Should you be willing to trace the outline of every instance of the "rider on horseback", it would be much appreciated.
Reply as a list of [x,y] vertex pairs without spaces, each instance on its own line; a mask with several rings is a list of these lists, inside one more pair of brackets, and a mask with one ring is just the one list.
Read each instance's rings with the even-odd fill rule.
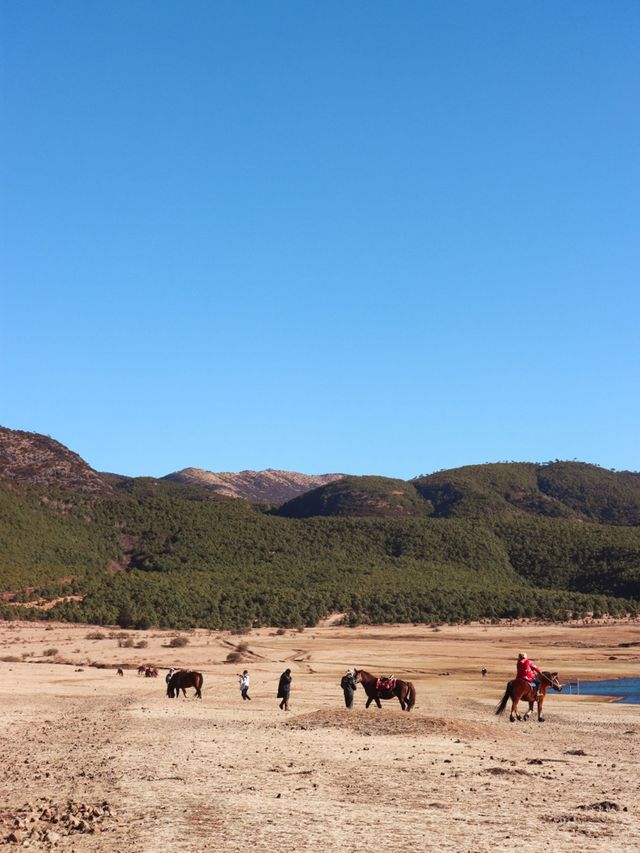
[[521,652],[518,656],[517,663],[517,673],[516,677],[529,683],[535,687],[537,694],[539,687],[539,682],[535,675],[541,673],[541,670],[527,657],[526,653]]

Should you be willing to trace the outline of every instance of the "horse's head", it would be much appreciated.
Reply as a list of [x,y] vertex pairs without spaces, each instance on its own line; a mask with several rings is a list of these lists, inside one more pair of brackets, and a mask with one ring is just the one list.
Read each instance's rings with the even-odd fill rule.
[[542,674],[548,682],[548,686],[557,692],[561,692],[563,688],[559,681],[557,672],[543,672]]
[[354,675],[354,679],[356,683],[361,683],[362,681],[362,671],[354,668],[353,671]]

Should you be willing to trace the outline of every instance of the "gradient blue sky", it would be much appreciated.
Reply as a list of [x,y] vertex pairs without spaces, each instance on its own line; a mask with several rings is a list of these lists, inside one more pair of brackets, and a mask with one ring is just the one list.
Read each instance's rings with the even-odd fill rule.
[[7,2],[2,1],[2,286],[0,424],[51,434],[100,470],[157,476],[190,465],[216,470],[275,467],[314,473],[340,471],[409,477],[436,469],[486,461],[576,458],[610,467],[640,469],[640,370],[640,3],[632,2],[293,2]]

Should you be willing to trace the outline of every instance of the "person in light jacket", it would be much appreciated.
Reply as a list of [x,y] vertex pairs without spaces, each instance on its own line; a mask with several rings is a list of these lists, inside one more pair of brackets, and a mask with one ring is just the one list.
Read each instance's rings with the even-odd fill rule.
[[248,671],[245,669],[242,674],[238,676],[239,680],[239,684],[241,695],[243,700],[251,700],[251,698],[248,694],[250,683],[250,677]]

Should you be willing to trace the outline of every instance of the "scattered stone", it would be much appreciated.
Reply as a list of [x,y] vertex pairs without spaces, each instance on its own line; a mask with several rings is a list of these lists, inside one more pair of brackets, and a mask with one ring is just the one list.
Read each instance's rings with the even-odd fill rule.
[[620,807],[617,803],[609,801],[603,801],[595,803],[588,805],[578,805],[577,808],[583,810],[608,811],[619,811]]
[[[35,845],[44,844],[50,849],[60,844],[64,837],[81,833],[94,833],[111,828],[110,824],[114,823],[113,813],[108,802],[103,800],[100,804],[77,803],[71,801],[61,804],[42,798],[37,805],[27,803],[13,813],[0,815],[0,835],[7,843],[20,845],[24,848],[34,849]],[[5,836],[2,829],[10,831]]]

